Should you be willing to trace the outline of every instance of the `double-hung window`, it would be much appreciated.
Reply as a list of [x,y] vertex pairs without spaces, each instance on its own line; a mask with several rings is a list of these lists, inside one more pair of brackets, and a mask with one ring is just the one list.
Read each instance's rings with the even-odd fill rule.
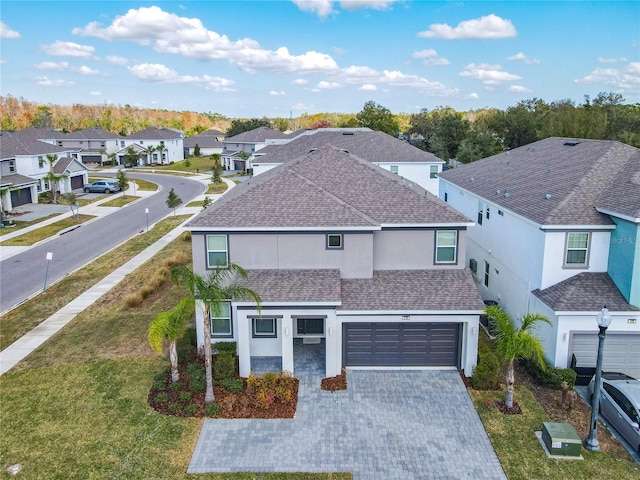
[[589,238],[589,232],[569,232],[567,235],[565,258],[565,266],[572,267],[586,266],[588,258]]
[[207,266],[209,269],[227,265],[228,261],[228,254],[227,235],[206,235]]
[[430,178],[433,179],[437,178],[438,170],[438,166],[436,165],[431,165],[430,168]]
[[398,174],[398,165],[391,165],[390,168],[390,172],[394,174]]
[[252,319],[253,338],[277,338],[276,323],[276,318],[257,318]]
[[212,304],[209,309],[211,321],[211,337],[233,337],[232,327],[230,302],[222,302],[220,305],[220,312],[215,312]]
[[436,264],[451,263],[451,264],[456,263],[457,234],[457,230],[440,230],[436,231],[435,262]]

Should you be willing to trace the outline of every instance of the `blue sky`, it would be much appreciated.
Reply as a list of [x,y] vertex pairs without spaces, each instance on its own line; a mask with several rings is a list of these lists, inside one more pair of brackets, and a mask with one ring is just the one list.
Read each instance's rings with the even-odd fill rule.
[[460,111],[488,107],[505,108],[521,100],[536,97],[549,101],[568,99],[581,103],[585,94],[594,97],[601,91],[620,92],[628,103],[640,102],[640,1],[580,1],[472,1],[450,2],[390,0],[301,0],[144,2],[114,1],[39,2],[3,0],[0,12],[0,93],[44,104],[128,104],[146,108],[216,112],[231,117],[285,117],[323,112],[356,113],[371,99],[397,113],[413,113],[422,109],[448,105]]

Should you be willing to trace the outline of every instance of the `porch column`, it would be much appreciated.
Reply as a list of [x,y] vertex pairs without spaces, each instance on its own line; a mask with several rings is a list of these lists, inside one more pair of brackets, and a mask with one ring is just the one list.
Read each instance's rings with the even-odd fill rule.
[[325,323],[325,376],[330,377],[336,376],[340,374],[342,361],[341,360],[341,331],[340,331],[335,312],[334,312],[326,316]]
[[294,373],[293,348],[293,320],[289,314],[282,317],[282,369]]
[[250,320],[245,314],[241,314],[236,311],[238,320],[237,323],[237,346],[239,361],[239,373],[241,377],[248,377],[251,370],[251,355],[250,348],[251,330],[249,326]]

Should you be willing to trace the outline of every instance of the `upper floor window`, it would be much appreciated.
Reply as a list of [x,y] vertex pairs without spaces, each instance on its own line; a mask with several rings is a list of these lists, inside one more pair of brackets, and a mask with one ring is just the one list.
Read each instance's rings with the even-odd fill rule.
[[438,170],[438,166],[436,165],[431,165],[430,168],[430,178],[433,179],[437,178]]
[[482,201],[478,202],[478,214],[477,221],[478,225],[482,225],[483,224],[484,210],[484,205]]
[[490,267],[490,264],[486,261],[483,263],[485,264],[484,275],[484,285],[489,288]]
[[457,234],[457,230],[442,230],[440,231],[436,231],[436,244],[435,263],[456,263]]
[[327,234],[326,239],[326,248],[329,249],[343,249],[343,235],[341,234]]
[[569,232],[567,235],[566,245],[565,262],[565,266],[587,266],[589,243],[589,232]]
[[125,147],[125,141],[120,141],[120,147],[123,148]]
[[209,310],[211,321],[211,337],[233,337],[232,327],[230,302],[222,302],[220,305],[220,312],[215,312],[211,305]]
[[398,174],[398,166],[396,165],[391,165],[390,168],[390,172],[396,174]]
[[42,156],[38,156],[38,164],[39,168],[43,168],[44,164],[44,158]]
[[490,218],[490,207],[488,204],[486,207],[485,216],[488,221]]
[[446,192],[444,192],[444,201],[447,202],[448,202],[448,193]]
[[165,142],[164,141],[160,141],[160,145],[164,146],[165,144]]
[[9,163],[9,171],[10,173],[14,173],[15,171],[15,161],[13,160],[11,160],[7,163]]
[[206,238],[207,260],[207,268],[214,268],[220,266],[226,266],[228,262],[227,235],[207,235]]

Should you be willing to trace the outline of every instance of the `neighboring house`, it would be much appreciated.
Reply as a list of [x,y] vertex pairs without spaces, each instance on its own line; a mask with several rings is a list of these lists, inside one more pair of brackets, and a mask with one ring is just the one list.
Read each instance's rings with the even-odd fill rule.
[[185,157],[195,155],[195,147],[198,146],[201,156],[209,156],[215,154],[222,154],[223,150],[223,141],[225,137],[225,134],[217,130],[211,129],[196,135],[189,137],[185,137],[183,142],[185,154]]
[[54,132],[49,136],[42,136],[41,140],[66,148],[74,150],[74,158],[76,158],[82,163],[86,165],[101,165],[108,161],[110,154],[115,154],[120,148],[120,143],[123,138],[119,135],[97,128],[86,128],[86,129],[75,131],[70,133]]
[[224,168],[228,170],[239,170],[243,171],[252,168],[252,162],[253,154],[268,145],[285,143],[289,141],[291,137],[279,131],[266,127],[258,127],[258,128],[227,138],[222,141],[223,145],[222,160]]
[[16,207],[31,203],[38,203],[38,193],[50,191],[52,186],[46,177],[51,167],[46,155],[54,155],[59,158],[54,165],[53,169],[56,174],[62,173],[69,176],[64,181],[58,182],[57,188],[62,194],[75,189],[81,189],[88,178],[86,166],[71,157],[76,151],[41,141],[35,138],[41,134],[34,129],[14,132],[4,131],[0,132],[0,171],[3,210],[9,211]]
[[549,138],[444,172],[440,176],[440,197],[461,212],[477,219],[476,225],[468,230],[467,254],[484,300],[496,300],[515,318],[529,312],[541,313],[552,321],[552,326],[543,326],[540,331],[547,358],[556,367],[568,367],[575,354],[578,366],[595,367],[597,348],[597,315],[606,303],[613,319],[607,333],[604,352],[604,368],[640,377],[640,149],[613,141]]
[[[326,145],[238,185],[187,224],[192,237],[194,271],[204,276],[211,267],[231,261],[248,270],[247,285],[262,297],[261,313],[252,302],[234,300],[228,303],[222,317],[212,319],[212,339],[237,341],[241,376],[247,376],[256,362],[265,358],[275,360],[277,368],[295,372],[294,344],[320,343],[325,355],[325,375],[338,376],[342,367],[385,368],[412,368],[439,367],[462,368],[468,377],[476,364],[479,318],[484,307],[465,259],[466,229],[474,223],[425,190],[358,157]],[[203,310],[200,304],[196,310],[198,345],[203,345]]]
[[184,160],[184,134],[178,130],[167,128],[156,128],[150,127],[134,133],[120,140],[120,148],[117,152],[118,163],[123,165],[126,161],[127,151],[127,147],[131,145],[142,154],[138,162],[139,166],[158,164],[167,165],[175,162]]
[[270,145],[257,152],[253,161],[253,174],[257,175],[319,147],[329,144],[349,152],[421,186],[430,192],[437,196],[439,185],[437,176],[442,170],[445,162],[432,154],[415,147],[406,142],[382,132],[368,129],[340,129],[329,128],[310,130],[300,133],[289,142],[283,145]]

